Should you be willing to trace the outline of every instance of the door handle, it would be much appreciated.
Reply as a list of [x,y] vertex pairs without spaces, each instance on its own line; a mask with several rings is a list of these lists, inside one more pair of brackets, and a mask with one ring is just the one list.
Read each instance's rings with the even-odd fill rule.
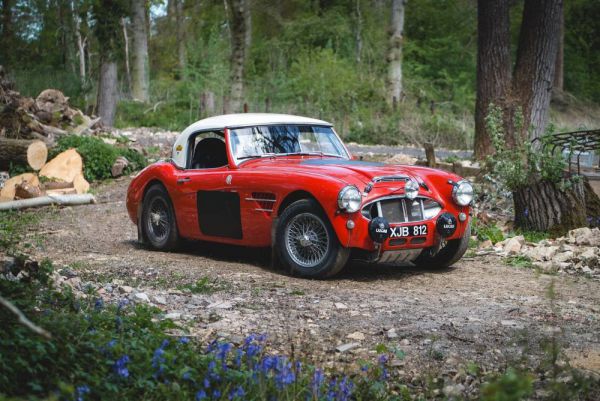
[[182,184],[190,181],[192,179],[189,177],[183,177],[185,178],[180,178],[176,180],[177,184]]

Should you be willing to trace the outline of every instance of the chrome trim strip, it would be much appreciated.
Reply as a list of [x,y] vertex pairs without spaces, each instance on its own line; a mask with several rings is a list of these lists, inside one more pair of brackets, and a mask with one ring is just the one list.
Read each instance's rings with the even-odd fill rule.
[[249,197],[247,198],[245,198],[245,200],[250,201],[270,202],[276,202],[276,199],[265,199]]
[[400,175],[398,176],[379,176],[373,177],[371,181],[374,183],[383,182],[407,181],[409,181],[412,179],[408,176],[404,175]]
[[269,212],[273,212],[273,209],[267,209],[257,208],[253,210],[256,210],[254,211]]

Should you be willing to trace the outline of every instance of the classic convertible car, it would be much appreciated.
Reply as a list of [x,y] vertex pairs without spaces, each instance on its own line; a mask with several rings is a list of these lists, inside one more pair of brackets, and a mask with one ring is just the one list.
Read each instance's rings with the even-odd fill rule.
[[170,160],[157,162],[145,168],[132,181],[127,192],[127,207],[130,218],[137,225],[139,240],[158,250],[174,250],[180,238],[184,238],[255,247],[272,247],[276,260],[293,274],[305,277],[329,277],[339,272],[352,254],[352,258],[384,263],[412,262],[418,266],[437,268],[450,266],[461,258],[467,247],[471,232],[469,214],[474,191],[470,183],[453,174],[425,167],[393,165],[357,160],[352,157],[330,124],[320,120],[289,115],[267,114],[233,114],[208,118],[192,124],[181,133],[174,144]]

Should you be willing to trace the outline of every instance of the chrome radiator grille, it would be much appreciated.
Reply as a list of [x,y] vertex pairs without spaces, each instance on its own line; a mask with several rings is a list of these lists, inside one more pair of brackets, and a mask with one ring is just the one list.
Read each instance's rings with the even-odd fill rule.
[[370,220],[375,217],[383,217],[391,223],[406,223],[423,221],[435,217],[441,210],[441,206],[436,202],[428,198],[423,198],[419,197],[413,200],[402,197],[395,197],[393,198],[384,198],[368,204],[362,208],[361,212],[364,217]]

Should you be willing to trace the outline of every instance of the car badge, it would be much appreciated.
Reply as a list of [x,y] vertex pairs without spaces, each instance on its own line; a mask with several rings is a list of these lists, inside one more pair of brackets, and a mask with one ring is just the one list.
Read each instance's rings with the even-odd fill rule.
[[182,150],[183,148],[181,144],[176,147],[176,151],[178,151],[178,152]]
[[229,175],[225,178],[227,179],[225,180],[227,185],[230,185],[232,181],[232,177],[233,176]]

